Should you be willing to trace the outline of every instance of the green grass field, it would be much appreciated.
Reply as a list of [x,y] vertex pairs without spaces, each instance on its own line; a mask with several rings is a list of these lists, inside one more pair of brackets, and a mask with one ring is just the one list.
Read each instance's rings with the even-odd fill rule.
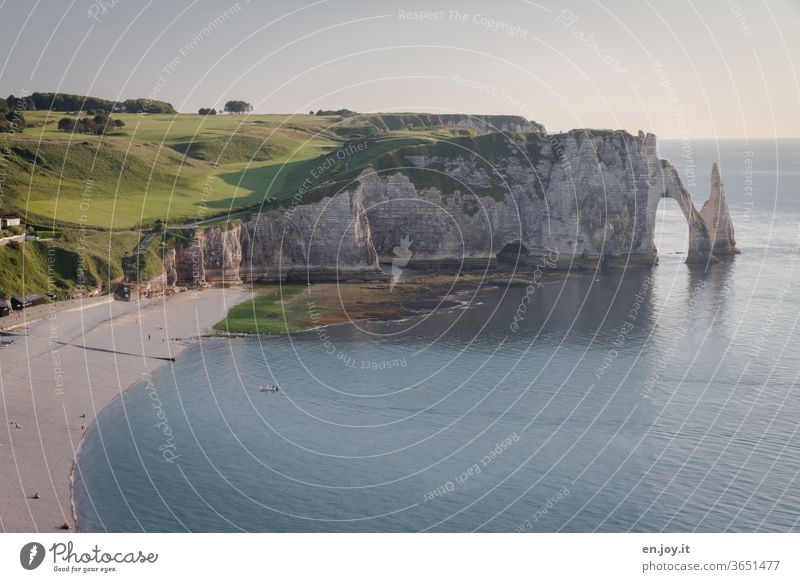
[[[352,141],[368,145],[318,179],[313,186],[338,185],[380,157],[404,147],[470,137],[471,130],[434,125],[441,121],[438,117],[409,114],[383,114],[349,118],[307,115],[221,115],[205,117],[191,114],[163,115],[115,114],[126,126],[104,136],[64,133],[57,129],[58,120],[68,115],[56,112],[36,111],[25,114],[29,126],[21,135],[0,134],[0,143],[7,155],[6,203],[19,213],[43,225],[125,230],[151,226],[156,219],[175,225],[248,209],[276,206],[292,197],[326,155],[333,154]],[[330,188],[320,188],[317,197],[330,192]]]
[[305,330],[312,326],[307,323],[309,319],[307,311],[297,311],[284,307],[281,301],[293,296],[305,290],[307,285],[297,284],[285,284],[257,287],[254,296],[250,299],[231,308],[225,320],[215,324],[214,329],[220,332],[231,333],[266,334],[278,334]]
[[[53,292],[58,295],[81,283],[79,260],[86,265],[87,278],[106,287],[122,275],[124,257],[127,270],[135,269],[143,280],[160,272],[160,245],[148,244],[137,260],[129,258],[136,245],[159,220],[166,228],[195,223],[223,224],[230,218],[245,218],[256,210],[289,204],[303,187],[303,202],[313,202],[349,184],[364,169],[371,166],[382,172],[409,166],[408,155],[459,155],[470,150],[489,155],[509,145],[495,134],[476,136],[476,131],[456,125],[463,117],[404,113],[374,114],[352,117],[304,115],[221,115],[207,117],[189,114],[157,115],[113,114],[126,125],[103,136],[66,133],[57,129],[58,120],[69,115],[60,112],[32,111],[25,114],[28,126],[22,134],[0,133],[1,197],[3,215],[16,214],[43,235],[59,233],[55,240],[0,247],[0,295],[22,292]],[[267,332],[286,331],[282,319],[273,318],[275,305],[268,291],[236,311],[228,321],[233,331],[255,331],[253,318],[241,310],[258,309]],[[410,170],[409,177],[421,186],[437,186],[444,192],[453,188],[448,177]],[[48,268],[47,259],[58,252],[59,269]]]
[[75,135],[59,131],[56,124],[62,113],[30,112],[25,116],[31,126],[24,133],[4,138],[9,154],[8,189],[9,199],[19,212],[39,221],[106,229],[128,229],[150,224],[157,219],[175,224],[258,205],[265,201],[268,187],[272,193],[285,186],[285,165],[293,167],[336,149],[342,141],[326,129],[331,119],[313,116],[230,116],[164,115],[142,116],[130,114],[114,115],[127,124],[121,130],[105,136]]

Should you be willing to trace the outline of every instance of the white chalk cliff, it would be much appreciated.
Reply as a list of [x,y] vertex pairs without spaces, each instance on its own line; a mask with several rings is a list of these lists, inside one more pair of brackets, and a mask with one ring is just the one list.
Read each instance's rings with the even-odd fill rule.
[[676,199],[687,220],[689,235],[688,262],[705,264],[737,252],[729,207],[716,164],[712,170],[710,198],[699,212],[672,165],[658,157],[655,136],[617,131],[574,130],[564,134],[522,133],[486,135],[408,147],[361,170],[346,187],[313,203],[256,213],[249,221],[223,231],[215,229],[196,236],[190,248],[177,249],[177,278],[182,282],[229,282],[286,279],[305,280],[367,278],[380,275],[379,261],[391,261],[395,247],[404,236],[411,240],[409,268],[459,269],[493,267],[499,262],[522,268],[535,264],[541,256],[557,257],[561,268],[593,268],[597,266],[628,266],[652,264],[658,258],[654,240],[656,208],[663,197]]

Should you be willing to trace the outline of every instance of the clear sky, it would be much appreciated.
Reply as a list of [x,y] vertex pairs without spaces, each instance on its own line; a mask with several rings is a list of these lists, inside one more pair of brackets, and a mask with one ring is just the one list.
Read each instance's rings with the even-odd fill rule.
[[666,137],[800,137],[800,2],[796,0],[619,0],[550,2],[545,0],[452,1],[448,0],[370,1],[340,0],[259,1],[197,0],[7,0],[0,2],[0,94],[53,90],[111,98],[156,97],[170,102],[181,111],[195,111],[202,106],[219,106],[230,98],[250,101],[258,112],[293,112],[344,107],[358,111],[414,111],[515,114],[542,122],[551,131],[580,127],[642,129]]

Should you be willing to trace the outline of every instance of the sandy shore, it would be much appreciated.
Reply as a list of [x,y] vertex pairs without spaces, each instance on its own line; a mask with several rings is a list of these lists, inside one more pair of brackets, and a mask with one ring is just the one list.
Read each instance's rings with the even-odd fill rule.
[[229,308],[249,296],[248,289],[212,289],[197,294],[190,292],[135,302],[95,302],[51,313],[50,317],[28,325],[0,338],[4,342],[15,341],[0,349],[0,494],[0,532],[56,532],[65,521],[75,528],[71,499],[70,478],[73,460],[83,434],[103,408],[147,373],[167,363],[163,358],[176,357],[187,345],[173,338],[191,338],[206,332],[215,323],[224,318]]

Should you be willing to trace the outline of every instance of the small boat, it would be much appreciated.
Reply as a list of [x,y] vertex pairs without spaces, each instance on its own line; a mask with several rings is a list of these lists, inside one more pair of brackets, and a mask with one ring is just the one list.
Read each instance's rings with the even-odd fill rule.
[[279,390],[277,385],[273,384],[265,384],[260,386],[260,391],[263,392],[278,392]]

